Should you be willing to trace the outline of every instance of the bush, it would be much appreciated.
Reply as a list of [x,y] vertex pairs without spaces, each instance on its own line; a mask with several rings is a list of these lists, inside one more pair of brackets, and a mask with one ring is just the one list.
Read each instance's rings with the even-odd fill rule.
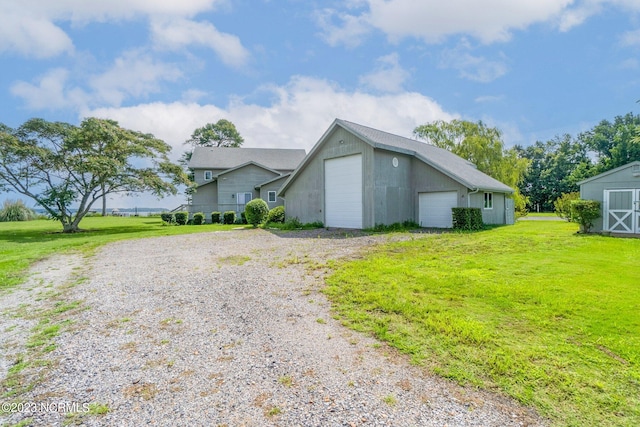
[[172,224],[175,222],[175,218],[173,213],[161,213],[160,218],[161,216],[161,220],[165,223]]
[[579,223],[580,225],[581,232],[588,233],[592,227],[594,220],[600,217],[600,202],[593,200],[585,200],[579,199],[571,202],[571,217],[573,221]]
[[400,232],[420,228],[419,224],[414,221],[410,220],[403,221],[405,222],[399,223],[399,222],[391,224],[377,224],[373,227],[372,231],[377,232]]
[[240,218],[235,221],[239,223],[240,224],[245,224],[249,223],[247,221],[245,212],[244,211],[240,213]]
[[481,210],[480,208],[463,208],[457,207],[452,209],[453,221],[453,229],[457,230],[474,231],[483,229],[484,227]]
[[564,193],[554,201],[554,205],[555,213],[560,217],[565,219],[570,222],[574,221],[573,220],[571,210],[571,204],[574,200],[578,200],[580,197],[578,192],[573,192],[569,193]]
[[189,213],[185,211],[181,211],[183,212],[176,212],[175,215],[175,222],[179,225],[186,225],[188,221],[189,217]]
[[285,210],[284,206],[277,206],[269,211],[267,217],[267,223],[284,223],[285,221]]
[[24,205],[24,203],[22,200],[18,200],[14,201],[8,199],[3,202],[3,207],[0,211],[0,222],[23,221],[27,221],[35,219],[37,216],[35,212],[31,209]]
[[267,202],[259,198],[250,201],[246,204],[245,209],[245,215],[247,222],[255,227],[260,224],[266,221],[269,213],[269,210]]
[[196,213],[195,213],[193,217],[193,224],[196,225],[202,225],[205,221],[205,217],[204,213],[200,212]]
[[211,219],[213,224],[217,224],[221,222],[221,213],[216,211],[211,213]]
[[225,211],[223,214],[223,223],[226,224],[234,224],[236,220],[236,215],[235,211]]
[[284,230],[290,230],[299,229],[303,227],[303,225],[297,217],[293,217],[286,220],[283,227]]

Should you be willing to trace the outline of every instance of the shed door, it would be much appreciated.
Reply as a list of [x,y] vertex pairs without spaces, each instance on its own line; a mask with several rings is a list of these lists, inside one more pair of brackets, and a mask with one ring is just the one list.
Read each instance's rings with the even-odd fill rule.
[[363,192],[362,169],[362,154],[325,160],[324,166],[325,170],[325,223],[326,227],[354,228],[361,229],[363,224]]
[[636,195],[634,203],[635,213],[635,224],[636,228],[635,233],[640,234],[640,189],[636,189]]
[[445,228],[452,228],[452,208],[457,206],[457,191],[449,192],[419,193],[419,222],[422,227]]
[[637,195],[637,190],[626,189],[622,190],[604,190],[604,198],[605,204],[603,212],[606,212],[604,225],[606,230],[613,232],[632,233],[637,232],[637,214],[634,208],[634,199]]

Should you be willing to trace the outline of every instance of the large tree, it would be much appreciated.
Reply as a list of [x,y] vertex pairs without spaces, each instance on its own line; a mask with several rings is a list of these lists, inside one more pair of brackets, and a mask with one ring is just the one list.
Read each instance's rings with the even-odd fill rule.
[[243,144],[244,140],[233,123],[225,119],[221,119],[214,123],[208,123],[202,127],[195,129],[187,143],[192,144],[195,148],[196,146],[211,147],[239,147]]
[[479,170],[513,188],[516,207],[520,211],[524,209],[526,200],[519,192],[518,184],[522,181],[525,173],[529,166],[529,160],[520,157],[515,149],[505,149],[501,131],[496,128],[486,126],[482,121],[474,122],[459,120],[453,120],[449,122],[443,121],[437,121],[416,127],[413,132],[415,136],[438,147],[446,149],[474,163]]
[[636,115],[629,113],[623,116],[616,116],[613,121],[603,120],[591,130],[582,133],[577,137],[597,157],[597,161],[595,173],[601,173],[640,159],[640,141],[638,138],[638,130],[640,126],[640,115]]
[[111,194],[124,193],[150,192],[159,197],[177,193],[177,185],[190,183],[180,166],[169,161],[170,145],[151,135],[121,128],[116,121],[93,118],[87,118],[78,126],[57,122],[49,122],[42,119],[31,119],[15,130],[0,123],[0,190],[14,191],[34,199],[52,218],[61,222],[64,232],[79,232],[79,223],[96,201]]
[[531,165],[520,184],[520,192],[529,199],[529,207],[533,210],[552,211],[554,207],[554,201],[564,193],[579,191],[578,182],[583,179],[587,178],[593,174],[593,167],[588,155],[586,146],[578,140],[567,134],[545,142],[538,141],[534,144],[525,148],[520,146],[516,146],[519,156],[531,160]]

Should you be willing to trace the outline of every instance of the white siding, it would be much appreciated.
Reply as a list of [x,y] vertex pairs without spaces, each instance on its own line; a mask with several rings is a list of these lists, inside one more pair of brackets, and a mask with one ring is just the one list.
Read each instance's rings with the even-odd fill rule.
[[325,180],[325,226],[329,227],[350,228],[356,228],[361,229],[363,224],[363,213],[362,154],[354,155],[326,160],[324,164]]

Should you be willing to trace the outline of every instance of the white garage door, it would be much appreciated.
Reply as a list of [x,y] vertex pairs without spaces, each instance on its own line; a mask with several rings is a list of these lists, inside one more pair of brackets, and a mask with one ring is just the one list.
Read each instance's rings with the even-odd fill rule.
[[362,228],[363,204],[362,189],[362,154],[325,160],[325,226],[329,227],[350,228]]
[[457,191],[450,192],[419,193],[419,222],[422,227],[445,228],[452,228],[452,208],[457,206]]

